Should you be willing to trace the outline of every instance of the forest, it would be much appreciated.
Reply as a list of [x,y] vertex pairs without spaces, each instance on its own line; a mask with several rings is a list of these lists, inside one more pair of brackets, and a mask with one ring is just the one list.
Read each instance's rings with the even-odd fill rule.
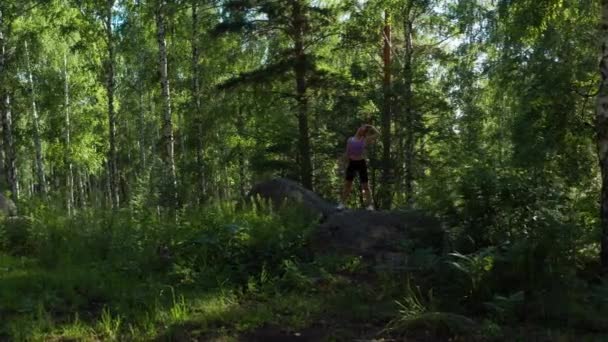
[[[0,0],[0,195],[0,341],[608,341],[608,0]],[[364,146],[371,202],[367,204],[360,172],[343,211],[335,212],[345,180],[344,150],[364,125],[373,125],[380,134]]]

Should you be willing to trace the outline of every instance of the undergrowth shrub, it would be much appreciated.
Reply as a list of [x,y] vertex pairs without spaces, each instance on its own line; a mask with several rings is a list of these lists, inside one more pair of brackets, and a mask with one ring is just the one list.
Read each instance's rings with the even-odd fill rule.
[[406,282],[405,292],[402,298],[396,301],[398,308],[398,314],[386,325],[385,330],[392,333],[405,334],[412,331],[421,330],[431,331],[434,336],[451,336],[463,334],[470,334],[476,327],[476,323],[470,318],[458,313],[442,311],[432,289],[424,293],[420,287],[412,286],[408,278]]
[[103,267],[108,264],[115,270],[135,276],[145,277],[154,274],[169,275],[177,282],[191,283],[197,280],[207,281],[210,276],[226,278],[238,283],[245,283],[250,276],[261,272],[282,273],[290,268],[285,268],[285,260],[307,257],[304,248],[314,220],[296,208],[286,208],[278,211],[266,206],[244,208],[237,211],[235,204],[221,203],[201,208],[182,210],[174,217],[160,215],[156,210],[143,208],[114,210],[92,209],[79,210],[71,217],[67,217],[61,208],[50,206],[37,206],[30,211],[31,219],[5,220],[0,225],[0,247],[6,252],[17,253],[34,258],[44,267],[52,268],[76,265]]
[[12,255],[26,255],[32,252],[33,247],[32,242],[31,220],[27,217],[8,217],[2,216],[0,219],[0,250],[3,250]]
[[[187,265],[198,272],[206,273],[217,272],[230,274],[235,281],[244,282],[252,275],[256,275],[263,271],[273,273],[280,272],[284,267],[284,261],[307,256],[304,249],[309,234],[313,225],[311,219],[296,208],[288,208],[275,212],[269,208],[252,208],[242,211],[238,211],[229,206],[216,211],[208,212],[206,218],[211,224],[206,224],[205,228],[199,229],[193,229],[176,245],[179,259],[183,265]],[[201,224],[190,221],[191,225]]]
[[0,223],[0,254],[18,254],[22,269],[14,276],[0,280],[0,312],[16,319],[19,324],[8,326],[0,322],[0,335],[17,336],[13,328],[27,326],[29,318],[40,305],[60,321],[71,321],[73,312],[80,313],[79,319],[89,324],[98,336],[111,339],[126,335],[129,329],[149,330],[150,321],[134,328],[143,317],[172,317],[170,321],[184,321],[191,313],[184,310],[192,293],[235,292],[255,293],[262,297],[281,289],[306,289],[311,283],[298,265],[309,262],[305,246],[315,221],[297,208],[277,210],[267,207],[236,208],[232,203],[219,203],[203,207],[180,210],[174,216],[143,207],[116,210],[94,209],[79,209],[69,218],[59,206],[45,205],[24,206],[23,211],[28,220]]
[[[592,282],[597,280],[597,272],[593,273],[597,268],[599,232],[597,218],[597,200],[593,194],[575,192],[559,177],[517,168],[497,169],[481,163],[472,167],[463,169],[456,184],[439,204],[426,200],[423,204],[439,213],[451,224],[450,235],[453,253],[445,258],[436,269],[444,278],[436,276],[432,281],[444,296],[439,301],[455,310],[454,302],[464,306],[473,316],[486,315],[500,323],[528,320],[548,322],[563,326],[591,324],[589,312],[598,312],[591,300]],[[427,184],[428,188],[422,190],[423,198],[437,198],[435,191],[443,191]]]

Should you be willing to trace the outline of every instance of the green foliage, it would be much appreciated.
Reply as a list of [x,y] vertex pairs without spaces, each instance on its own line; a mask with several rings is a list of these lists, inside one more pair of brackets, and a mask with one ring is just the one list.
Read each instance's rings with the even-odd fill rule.
[[484,303],[493,313],[497,317],[502,321],[512,321],[516,319],[517,309],[522,307],[524,299],[524,291],[519,291],[514,293],[507,296],[496,295],[491,302]]
[[406,287],[406,293],[404,299],[396,302],[399,307],[398,316],[390,321],[385,329],[389,331],[404,333],[411,329],[422,329],[431,330],[434,336],[449,335],[456,335],[464,333],[470,333],[475,328],[476,323],[468,317],[454,313],[436,311],[436,304],[432,290],[429,291],[427,295],[423,295],[419,287],[413,288],[408,280]]
[[[126,333],[129,324],[134,324],[141,330],[140,314],[159,311],[172,324],[187,321],[192,315],[189,292],[193,290],[208,291],[229,287],[254,290],[246,284],[251,277],[258,278],[265,292],[269,283],[279,278],[286,289],[305,288],[307,278],[297,271],[296,261],[300,258],[311,222],[298,211],[290,210],[280,213],[258,209],[239,211],[230,204],[219,204],[200,211],[180,212],[177,224],[154,213],[124,210],[113,212],[100,210],[80,211],[72,217],[60,216],[60,209],[52,207],[37,207],[27,225],[19,225],[17,220],[4,221],[2,233],[12,244],[2,244],[2,252],[18,255],[23,259],[2,258],[2,272],[10,272],[1,282],[0,299],[3,304],[1,310],[12,317],[25,319],[25,315],[39,313],[31,322],[37,326],[32,333],[47,334],[64,326],[55,320],[64,321],[62,312],[84,312],[89,320],[98,321],[91,329],[105,339],[117,340]],[[0,330],[18,338],[10,325],[0,326]],[[80,317],[73,321],[73,327],[78,327]],[[53,312],[49,319],[42,319]]]
[[454,259],[456,261],[451,261],[450,264],[469,278],[470,282],[470,290],[472,294],[480,290],[483,283],[482,282],[487,275],[492,271],[495,255],[495,249],[491,247],[480,251],[472,255],[464,255],[456,252],[450,254]]
[[99,329],[103,335],[102,336],[110,340],[118,340],[119,333],[121,326],[121,317],[119,316],[113,317],[109,310],[105,307],[102,311],[101,317],[99,323],[100,328]]
[[0,226],[0,248],[14,255],[27,255],[31,250],[31,227],[32,223],[31,220],[26,217],[4,217]]
[[[203,331],[191,339],[209,340],[208,331],[223,331],[231,337],[272,322],[303,328],[324,311],[355,321],[391,321],[387,334],[399,334],[417,327],[448,335],[460,334],[472,326],[468,316],[481,323],[477,331],[489,338],[509,339],[512,327],[526,323],[606,333],[606,283],[598,278],[599,207],[597,200],[600,186],[595,139],[593,93],[597,83],[597,25],[601,9],[598,1],[420,1],[416,0],[322,1],[166,1],[166,33],[178,195],[175,213],[157,207],[167,171],[160,157],[164,149],[156,19],[158,1],[113,1],[111,41],[104,26],[108,2],[87,0],[26,1],[4,0],[0,2],[0,114],[1,118],[0,191],[15,198],[20,217],[2,217],[0,228],[0,340],[149,340],[164,337],[182,340],[192,321]],[[343,176],[336,160],[344,150],[344,142],[362,122],[377,124],[387,99],[391,104],[389,182],[394,206],[422,209],[441,217],[450,238],[444,244],[431,234],[426,247],[400,242],[407,256],[406,274],[380,276],[374,287],[363,256],[335,255],[316,259],[306,251],[306,241],[315,223],[295,208],[277,212],[268,207],[239,210],[231,203],[242,198],[254,182],[277,176],[298,179],[303,162],[297,138],[309,137],[314,188],[329,200],[337,196]],[[120,207],[109,210],[108,99],[106,79],[109,46],[114,47],[114,106],[117,117],[117,148]],[[37,108],[48,194],[40,195],[35,164],[33,101]],[[370,180],[374,196],[382,185],[381,144],[369,148]],[[381,59],[384,24],[391,24],[391,62],[385,70]],[[296,70],[304,71],[305,94],[296,97]],[[296,106],[305,102],[308,127],[305,131]],[[292,13],[297,3],[307,12],[302,18]],[[411,278],[420,288],[401,283],[401,276]],[[392,80],[385,98],[383,80],[390,75]],[[14,163],[16,184],[8,177]],[[405,194],[409,176],[414,192]],[[446,247],[442,256],[430,245]],[[302,50],[295,49],[299,35]]]

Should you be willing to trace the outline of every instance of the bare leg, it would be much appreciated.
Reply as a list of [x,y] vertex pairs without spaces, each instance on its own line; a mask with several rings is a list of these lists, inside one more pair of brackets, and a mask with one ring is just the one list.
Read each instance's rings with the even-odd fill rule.
[[371,191],[368,183],[363,183],[361,186],[364,198],[366,208],[372,204],[371,195]]
[[345,204],[349,197],[352,189],[352,185],[353,181],[345,180],[344,187],[341,196],[341,203]]

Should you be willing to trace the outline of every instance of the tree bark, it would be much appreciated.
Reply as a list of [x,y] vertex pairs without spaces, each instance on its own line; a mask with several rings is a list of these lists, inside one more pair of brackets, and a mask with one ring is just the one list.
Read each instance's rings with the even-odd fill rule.
[[138,81],[139,93],[139,98],[138,102],[139,110],[138,120],[139,140],[138,144],[139,146],[139,156],[140,162],[139,167],[139,173],[142,174],[147,168],[146,147],[147,149],[146,143],[145,114],[143,86],[142,88],[141,84],[143,81],[141,77]]
[[65,124],[64,133],[65,137],[64,160],[66,167],[66,189],[67,187],[66,205],[69,217],[71,216],[74,204],[74,183],[73,166],[71,158],[71,138],[70,105],[69,82],[69,78],[67,56],[67,52],[64,56],[64,96]]
[[14,145],[12,119],[11,102],[9,93],[5,93],[3,96],[2,120],[3,136],[3,143],[5,151],[6,161],[5,163],[7,180],[11,190],[11,198],[16,202],[19,197],[19,188],[16,163],[16,154]]
[[115,73],[115,62],[114,37],[112,23],[113,16],[112,12],[114,4],[114,0],[107,0],[106,5],[105,25],[107,45],[106,76],[106,86],[108,110],[109,138],[108,165],[109,171],[108,173],[109,181],[110,201],[113,208],[118,208],[120,204],[118,180],[119,181],[117,149],[116,148],[116,115],[114,105]]
[[[240,197],[243,198],[246,196],[246,175],[247,161],[245,157],[244,149],[242,144],[239,140],[238,149],[238,165],[239,183]],[[238,104],[237,111],[237,119],[236,124],[237,134],[239,135],[239,139],[243,139],[245,135],[245,110],[243,105]]]
[[382,166],[381,183],[379,196],[381,208],[388,209],[392,206],[391,175],[391,113],[392,109],[391,102],[391,36],[390,15],[388,11],[385,11],[385,25],[383,31],[383,39],[384,43],[383,52],[384,76],[383,83],[383,107],[381,124],[382,134]]
[[601,59],[599,69],[601,77],[601,81],[599,91],[597,98],[596,115],[596,123],[598,154],[602,179],[601,192],[600,213],[602,234],[601,235],[601,244],[600,259],[603,272],[608,272],[608,0],[602,0],[601,29],[600,41],[601,45]]
[[302,184],[308,189],[313,190],[312,163],[308,119],[308,108],[307,87],[306,75],[307,71],[307,57],[304,45],[304,34],[307,25],[306,16],[301,1],[297,0],[292,2],[292,11],[294,31],[294,42],[295,62],[294,69],[296,80],[296,97],[298,105],[298,110],[297,114],[299,135],[300,173]]
[[9,34],[5,28],[4,13],[0,10],[0,107],[2,119],[3,146],[5,157],[5,162],[6,178],[11,191],[11,197],[16,203],[19,197],[19,188],[16,164],[16,155],[14,145],[12,120],[11,101],[11,97],[9,91],[5,88],[7,79],[6,74],[8,60],[7,43]]
[[196,186],[199,190],[199,194],[197,197],[198,203],[201,204],[205,192],[204,185],[205,183],[203,146],[203,132],[202,105],[201,100],[200,77],[199,61],[200,59],[200,47],[198,42],[199,36],[198,25],[199,27],[198,5],[198,1],[194,0],[192,3],[192,35],[191,39],[192,57],[192,96],[194,112],[194,116],[196,124],[197,133],[196,142],[196,164],[197,184]]
[[86,187],[87,183],[86,182],[86,178],[81,170],[77,170],[78,178],[78,182],[79,202],[79,206],[82,207],[86,207],[87,205],[87,192],[88,192]]
[[[3,141],[0,137],[0,174],[5,175],[6,175],[6,156]],[[8,181],[7,183],[5,178],[4,180],[0,180],[0,183],[3,189],[8,187]],[[4,107],[0,104],[0,136],[2,136],[3,135],[1,122],[1,117],[2,117],[1,113],[2,109],[1,108]]]
[[[138,67],[138,83],[137,87],[139,96],[138,101],[138,123],[139,139],[138,143],[139,151],[139,157],[140,161],[138,173],[142,176],[147,168],[147,163],[146,152],[147,148],[146,137],[146,131],[145,114],[146,108],[144,104],[144,76],[145,70],[143,66]],[[136,9],[137,19],[137,24],[139,37],[144,37],[144,29],[142,23],[143,19],[142,18],[141,2],[136,0],[137,11]],[[140,60],[144,60],[143,48],[138,49],[138,56]]]
[[172,119],[171,104],[168,70],[167,51],[165,25],[165,14],[166,0],[159,0],[156,16],[157,33],[157,37],[159,49],[159,66],[161,89],[161,95],[163,104],[162,117],[162,137],[164,148],[163,158],[166,175],[166,185],[163,197],[163,200],[166,207],[177,207],[177,194],[176,171],[174,157],[174,140]]
[[411,207],[414,201],[414,189],[413,189],[415,154],[415,113],[413,108],[412,83],[413,72],[412,67],[413,48],[412,39],[413,24],[410,17],[411,7],[411,3],[407,5],[406,15],[403,22],[404,30],[404,37],[405,49],[403,73],[404,83],[404,118],[405,122],[404,165],[404,187],[406,199],[406,204]]
[[[5,84],[5,68],[6,61],[5,54],[5,41],[3,25],[4,24],[3,15],[2,9],[0,9],[0,128],[4,117],[4,98],[5,90],[2,85]],[[4,139],[1,139],[1,157],[2,167],[0,170],[3,175],[7,176],[7,156],[6,151],[7,149],[4,143]],[[6,184],[8,187],[8,177],[5,177]],[[4,137],[4,131],[2,128],[2,137]]]
[[36,99],[36,95],[32,72],[30,63],[29,52],[27,41],[24,42],[26,63],[28,75],[28,79],[30,87],[29,92],[30,92],[32,109],[33,128],[35,151],[35,171],[37,176],[38,186],[37,190],[45,197],[47,192],[46,187],[46,180],[42,148],[42,144],[40,134],[40,129],[39,116],[37,110]]

